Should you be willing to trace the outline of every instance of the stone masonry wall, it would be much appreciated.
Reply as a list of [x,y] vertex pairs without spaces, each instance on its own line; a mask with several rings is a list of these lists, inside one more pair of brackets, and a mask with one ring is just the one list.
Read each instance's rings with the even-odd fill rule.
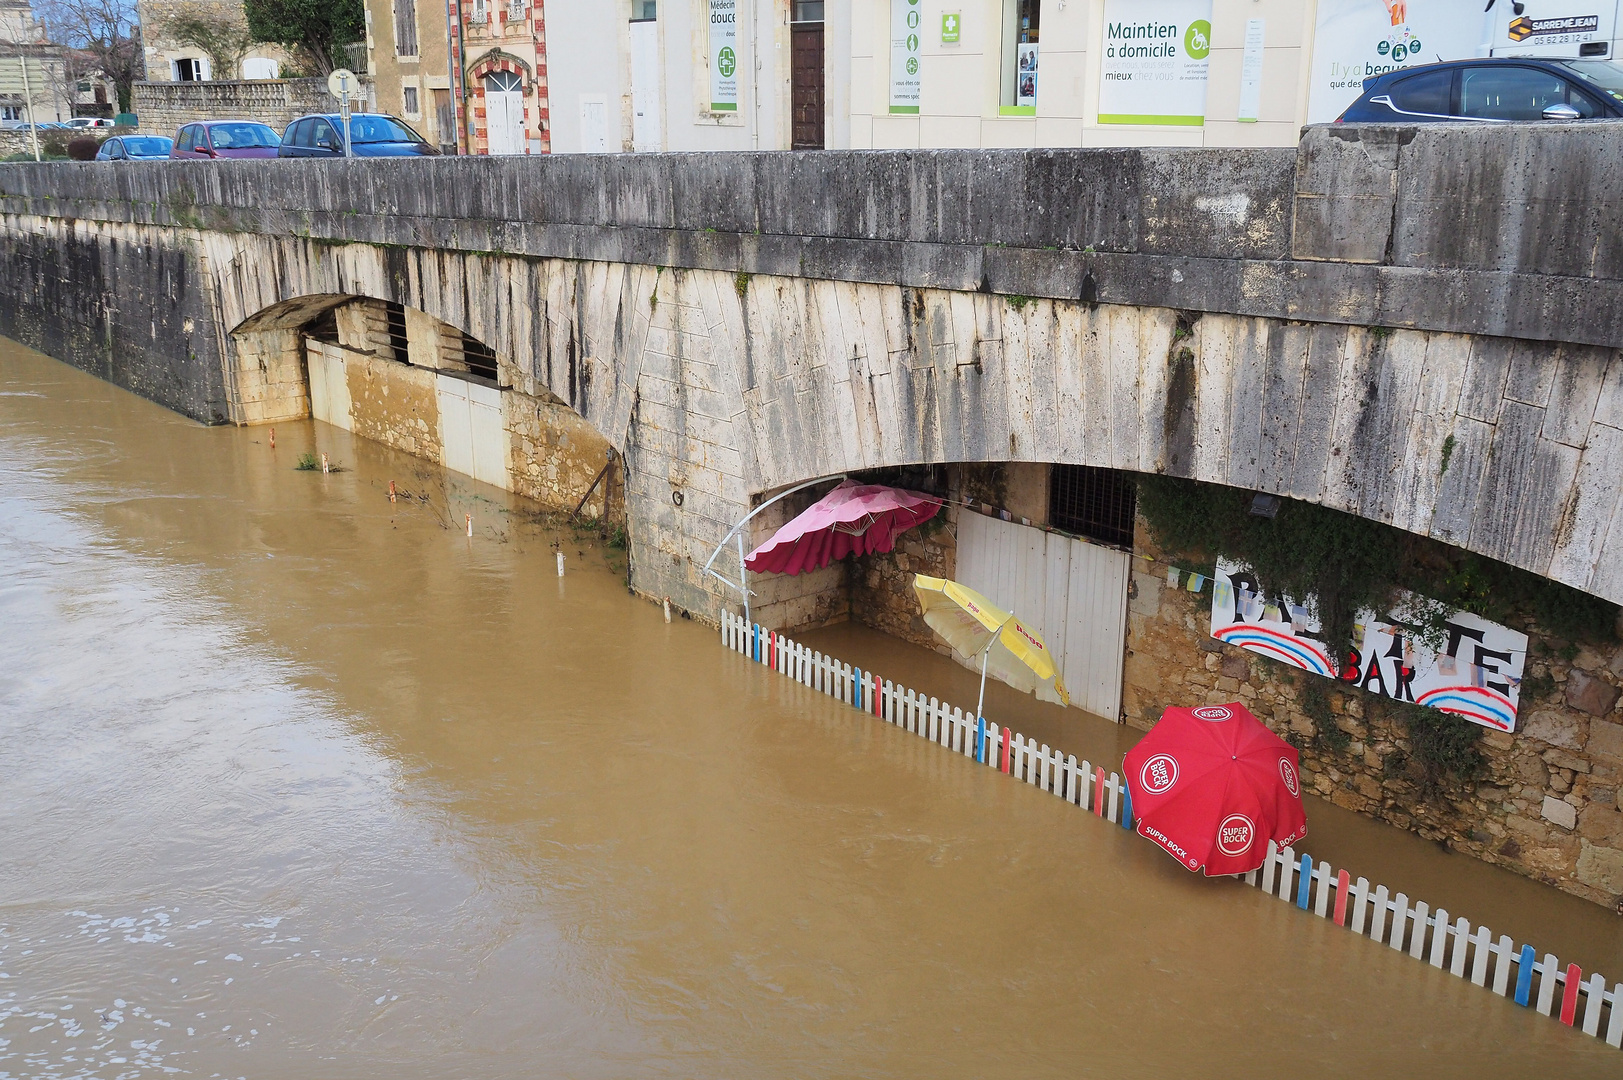
[[[1427,794],[1406,728],[1376,696],[1309,674],[1209,637],[1211,588],[1199,595],[1168,587],[1165,561],[1140,521],[1135,551],[1157,562],[1134,561],[1122,706],[1130,725],[1148,730],[1166,706],[1240,701],[1277,733],[1301,747],[1302,771],[1309,791],[1342,807],[1368,815],[1609,907],[1623,905],[1623,815],[1618,808],[1618,788],[1623,779],[1623,713],[1617,709],[1623,677],[1623,646],[1575,643],[1552,638],[1524,624],[1531,641],[1515,734],[1483,729],[1478,743],[1485,765],[1477,779]],[[1303,693],[1311,686],[1325,693],[1336,728],[1348,737],[1344,749],[1332,749],[1303,707]]]

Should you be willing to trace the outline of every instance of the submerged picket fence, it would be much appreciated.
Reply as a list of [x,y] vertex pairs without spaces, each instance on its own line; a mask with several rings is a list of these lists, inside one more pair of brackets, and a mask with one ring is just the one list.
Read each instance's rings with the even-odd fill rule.
[[[1623,1047],[1623,982],[1609,986],[1598,972],[1585,976],[1577,964],[1562,965],[1553,954],[1541,957],[1530,943],[1517,946],[1511,938],[1429,906],[1347,873],[1269,841],[1263,866],[1242,878],[1261,891],[1471,982],[1618,1047]],[[1060,798],[1125,829],[1134,827],[1129,788],[1116,773],[1064,754],[974,715],[813,650],[726,611],[720,625],[723,646],[770,667],[802,684]]]

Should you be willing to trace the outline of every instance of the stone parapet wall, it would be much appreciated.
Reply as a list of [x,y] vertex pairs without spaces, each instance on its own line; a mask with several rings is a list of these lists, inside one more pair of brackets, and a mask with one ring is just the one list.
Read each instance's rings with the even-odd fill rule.
[[[1308,790],[1344,808],[1368,815],[1609,907],[1623,904],[1623,815],[1618,808],[1618,790],[1623,781],[1623,712],[1617,708],[1623,683],[1623,646],[1563,642],[1522,623],[1531,643],[1515,734],[1483,729],[1477,745],[1484,761],[1480,774],[1464,784],[1448,777],[1431,791],[1404,721],[1383,699],[1210,638],[1210,588],[1198,595],[1167,586],[1165,560],[1139,524],[1137,552],[1156,562],[1140,562],[1132,577],[1122,708],[1129,724],[1147,731],[1167,706],[1240,701],[1273,730],[1301,748],[1301,766]],[[1306,698],[1317,690],[1338,735],[1325,738]]]
[[301,78],[276,80],[183,82],[136,82],[133,91],[133,107],[138,117],[140,133],[173,137],[181,125],[205,120],[242,119],[264,122],[281,134],[292,120],[307,113],[336,111],[340,103],[328,93],[324,78]]

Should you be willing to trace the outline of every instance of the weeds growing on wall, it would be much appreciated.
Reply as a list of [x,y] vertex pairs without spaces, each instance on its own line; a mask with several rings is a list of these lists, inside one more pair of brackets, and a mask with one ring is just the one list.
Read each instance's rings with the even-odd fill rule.
[[1315,730],[1313,741],[1320,748],[1336,753],[1344,752],[1351,743],[1352,736],[1338,726],[1324,687],[1315,680],[1304,685],[1299,701],[1303,712],[1313,721]]
[[[1483,728],[1460,717],[1434,709],[1382,698],[1376,707],[1398,720],[1406,728],[1410,743],[1407,761],[1419,765],[1419,790],[1422,798],[1431,798],[1452,788],[1471,785],[1482,773],[1485,761],[1478,744]],[[1408,762],[1399,760],[1399,768]]]

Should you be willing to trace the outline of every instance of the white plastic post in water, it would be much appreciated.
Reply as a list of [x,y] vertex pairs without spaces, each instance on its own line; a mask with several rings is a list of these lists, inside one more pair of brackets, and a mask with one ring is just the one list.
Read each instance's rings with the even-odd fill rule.
[[330,473],[330,468],[328,454],[324,453],[321,455],[322,471],[324,475]]
[[465,515],[466,519],[466,534],[470,539],[473,535],[473,531],[471,521],[471,513]]
[[564,576],[565,556],[560,550],[556,555],[557,574],[560,578]]
[[670,602],[667,596],[663,602],[663,610],[664,620],[668,625],[672,620],[672,615]]

